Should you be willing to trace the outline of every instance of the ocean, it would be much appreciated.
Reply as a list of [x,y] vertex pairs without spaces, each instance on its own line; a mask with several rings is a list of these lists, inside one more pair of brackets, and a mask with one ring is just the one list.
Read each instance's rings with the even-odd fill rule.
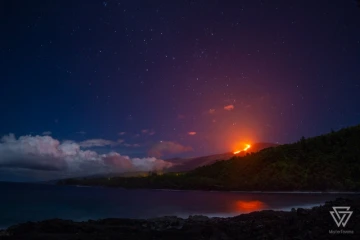
[[323,204],[338,197],[345,197],[352,196],[356,193],[351,193],[275,192],[236,192],[202,191],[152,190],[145,189],[141,190],[130,190],[111,188],[93,187],[62,186],[47,184],[21,183],[10,183],[0,182],[0,228],[5,228],[15,224],[30,221],[38,221],[55,218],[68,219],[79,221],[93,220],[107,218],[151,218],[163,216],[177,216],[185,218],[191,215],[205,215],[211,217],[229,217],[241,214],[268,209],[288,211],[299,207],[308,208]]

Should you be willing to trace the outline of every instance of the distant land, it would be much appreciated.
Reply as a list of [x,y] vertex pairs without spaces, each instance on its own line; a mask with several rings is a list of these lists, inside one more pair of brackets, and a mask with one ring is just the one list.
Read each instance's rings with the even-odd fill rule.
[[[183,189],[214,190],[264,191],[360,191],[360,125],[345,128],[338,131],[307,139],[303,137],[295,143],[269,147],[256,152],[248,152],[242,156],[226,154],[190,159],[185,162],[174,167],[174,172],[164,173],[151,173],[146,176],[95,178],[83,178],[60,180],[58,184],[119,187],[128,188]],[[182,160],[174,159],[169,161],[178,162]],[[230,155],[230,160],[224,160]],[[197,167],[191,171],[191,167]],[[203,164],[207,166],[198,166]]]
[[[173,164],[173,166],[164,170],[160,173],[180,172],[189,171],[193,170],[199,167],[212,164],[220,160],[228,160],[235,156],[233,152],[226,152],[228,153],[217,154],[205,156],[188,158],[177,158],[165,159],[163,160]],[[136,171],[132,172],[114,173],[102,174],[98,174],[86,176],[76,177],[80,179],[87,178],[103,178],[124,177],[128,177],[147,176],[150,174],[154,174],[147,171]],[[266,148],[271,147],[278,146],[278,144],[268,143],[256,143],[251,145],[251,147],[248,152],[256,152]],[[245,156],[247,152],[239,152],[236,156]],[[60,180],[52,180],[50,181],[46,181],[46,183],[55,183]]]

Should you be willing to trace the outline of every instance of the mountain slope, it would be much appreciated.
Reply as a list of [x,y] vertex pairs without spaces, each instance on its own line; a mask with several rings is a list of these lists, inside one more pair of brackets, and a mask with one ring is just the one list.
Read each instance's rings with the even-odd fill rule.
[[219,161],[211,165],[201,167],[186,173],[171,173],[160,175],[154,174],[147,177],[119,178],[113,178],[107,181],[100,179],[78,181],[70,180],[59,182],[61,184],[103,185],[107,186],[133,188],[161,188],[184,189],[193,189],[242,190],[264,190],[273,191],[288,190],[333,191],[360,191],[360,125],[308,139],[303,138],[296,143],[283,145],[264,149],[256,153],[252,153],[242,157],[234,157],[227,161]]
[[234,155],[234,153],[230,152],[226,153],[218,154],[207,156],[198,157],[185,159],[178,158],[165,160],[174,164],[174,166],[166,170],[166,172],[177,172],[190,171],[196,168],[207,165],[210,165],[214,163],[219,160],[227,160],[235,156],[243,156],[248,152],[257,152],[263,149],[271,147],[277,146],[277,144],[267,143],[254,143],[256,144],[252,144],[251,148],[246,152],[242,152],[238,154]]

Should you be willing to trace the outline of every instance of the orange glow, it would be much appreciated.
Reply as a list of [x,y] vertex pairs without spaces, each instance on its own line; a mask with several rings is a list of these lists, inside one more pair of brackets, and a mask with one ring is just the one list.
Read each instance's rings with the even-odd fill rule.
[[224,106],[224,110],[230,111],[234,109],[234,105],[230,104],[231,105]]
[[234,151],[233,154],[237,154],[244,151],[246,151],[252,146],[250,144],[246,144],[245,148],[241,150]]
[[265,203],[257,200],[249,201],[244,201],[240,200],[235,203],[236,207],[236,211],[239,212],[250,212],[264,210],[267,206]]

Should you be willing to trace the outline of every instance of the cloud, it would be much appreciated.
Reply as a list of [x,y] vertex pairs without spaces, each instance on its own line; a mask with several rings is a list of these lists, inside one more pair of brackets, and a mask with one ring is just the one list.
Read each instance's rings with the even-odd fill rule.
[[214,114],[215,113],[215,109],[209,109],[208,113],[210,114]]
[[153,157],[147,158],[135,158],[131,159],[127,156],[122,156],[118,153],[112,152],[104,157],[104,161],[107,165],[122,169],[135,169],[138,171],[149,171],[149,165],[151,166],[151,170],[161,170],[165,167],[164,166],[168,167],[172,166],[172,164],[162,160],[157,159]]
[[86,140],[79,143],[80,146],[84,148],[100,147],[109,146],[113,146],[118,144],[118,142],[110,141],[112,140],[98,139],[88,139],[90,140]]
[[79,131],[75,133],[78,134],[85,135],[87,133],[84,131]]
[[196,135],[197,133],[193,131],[189,132],[188,131],[188,135]]
[[45,131],[41,134],[44,135],[51,135],[53,133],[50,131]]
[[[89,150],[83,150],[81,145],[73,141],[60,141],[49,136],[22,136],[17,139],[13,133],[0,138],[0,172],[10,174],[21,173],[33,178],[50,179],[65,177],[86,176],[86,175],[134,171],[149,171],[167,168],[172,165],[167,162],[154,158],[131,158],[127,156],[123,156],[119,153],[113,152],[102,154]],[[89,143],[84,146],[94,146],[94,142],[107,143],[100,141],[96,141],[93,140],[83,141]]]
[[150,131],[148,129],[144,129],[141,131],[143,134],[146,134]]
[[163,156],[165,154],[174,154],[191,151],[194,150],[190,147],[181,145],[181,144],[175,142],[169,141],[160,141],[152,146],[149,150],[148,152],[149,156],[156,157],[158,158]]
[[230,111],[234,109],[234,105],[230,104],[231,105],[224,106],[224,110]]
[[23,136],[18,139],[16,139],[14,134],[9,134],[9,135],[2,137],[0,144],[0,167],[15,168],[25,168],[41,170],[63,170],[67,168],[67,164],[63,157],[63,152],[58,149],[60,145],[59,141],[56,140],[49,136],[37,136],[33,137],[29,136]]
[[118,135],[122,136],[126,134],[126,132],[119,132]]

